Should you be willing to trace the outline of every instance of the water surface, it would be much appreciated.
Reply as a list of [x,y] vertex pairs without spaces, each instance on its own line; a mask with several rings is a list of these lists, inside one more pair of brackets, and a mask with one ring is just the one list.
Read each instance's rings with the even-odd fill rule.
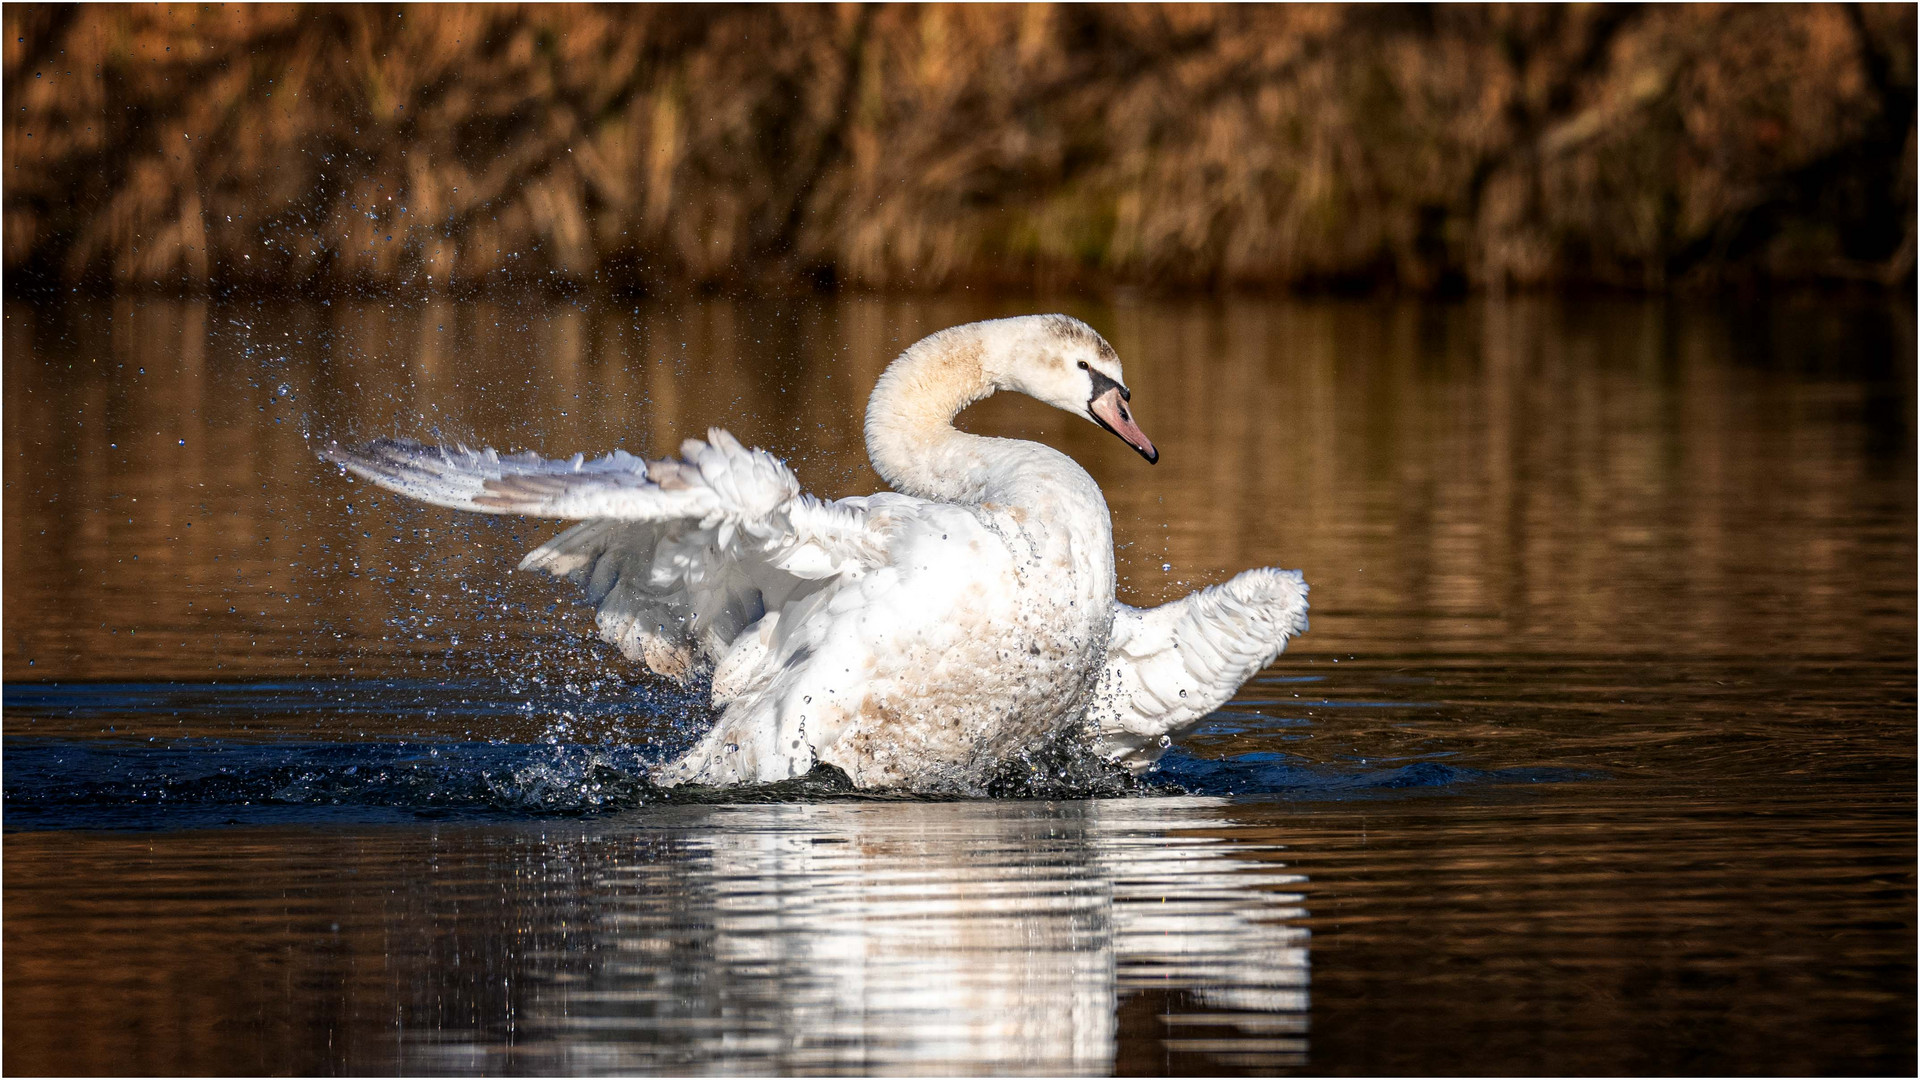
[[1313,629],[1136,787],[1041,784],[1019,798],[951,803],[856,795],[821,784],[745,794],[670,796],[645,784],[645,766],[698,732],[698,702],[646,678],[593,638],[590,613],[513,563],[558,526],[397,503],[314,459],[309,440],[399,434],[545,451],[666,451],[715,422],[790,459],[811,489],[833,497],[878,487],[860,449],[859,406],[884,363],[923,332],[1037,302],[855,300],[8,304],[5,309],[5,1069],[9,1072],[1906,1072],[1914,1066],[1915,623],[1913,311],[1831,299],[1756,303],[1045,302],[1091,320],[1119,349],[1157,468],[1092,426],[1029,401],[993,399],[965,415],[973,431],[1041,438],[1077,456],[1103,485],[1114,512],[1124,600],[1155,604],[1254,564],[1303,568],[1313,587]]

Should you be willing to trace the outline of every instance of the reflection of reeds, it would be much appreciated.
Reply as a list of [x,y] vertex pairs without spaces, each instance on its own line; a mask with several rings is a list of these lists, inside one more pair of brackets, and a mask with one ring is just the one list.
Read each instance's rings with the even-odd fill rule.
[[[1905,655],[1914,622],[1913,320],[1900,305],[1820,301],[1722,309],[1712,304],[1495,298],[1465,306],[1343,301],[1080,305],[1120,351],[1139,414],[1165,456],[1152,469],[1095,425],[1009,393],[968,409],[961,425],[982,434],[1040,439],[1085,463],[1113,509],[1122,600],[1155,605],[1254,564],[1304,568],[1314,589],[1313,631],[1288,648],[1288,663],[1317,655],[1862,657]],[[1018,301],[961,297],[568,304],[503,298],[401,304],[347,300],[253,313],[251,305],[172,301],[6,306],[4,584],[20,617],[4,621],[5,664],[36,679],[286,678],[348,671],[379,676],[447,663],[458,673],[632,678],[612,654],[588,654],[592,614],[543,577],[510,572],[522,553],[560,530],[560,522],[485,517],[387,501],[317,459],[304,433],[353,441],[388,433],[539,450],[663,454],[717,423],[791,461],[808,491],[834,498],[877,490],[863,447],[862,406],[883,365],[924,331],[1014,310]]]
[[1638,287],[1728,278],[1909,280],[1914,256],[1914,15],[1911,6],[1549,7],[790,7],[766,8],[376,7],[9,7],[5,10],[5,267],[47,280],[413,289],[498,281],[645,285],[813,280],[879,287],[1082,281],[1188,287],[1319,283],[1432,289],[1587,282]]

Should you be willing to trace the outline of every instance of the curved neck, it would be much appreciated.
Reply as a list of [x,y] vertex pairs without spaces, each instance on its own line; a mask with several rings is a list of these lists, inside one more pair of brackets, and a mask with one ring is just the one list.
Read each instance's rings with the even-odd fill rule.
[[890,365],[881,376],[870,399],[865,422],[866,445],[874,467],[890,486],[901,493],[942,501],[977,502],[985,498],[990,468],[1008,441],[961,433],[951,425],[955,414],[1000,389],[989,342],[976,324],[944,330],[915,343]]

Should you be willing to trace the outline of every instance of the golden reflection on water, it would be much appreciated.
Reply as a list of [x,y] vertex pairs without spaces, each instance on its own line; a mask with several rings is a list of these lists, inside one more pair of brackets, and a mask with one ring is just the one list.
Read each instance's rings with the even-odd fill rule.
[[[1285,769],[1280,800],[655,807],[605,817],[386,828],[300,827],[115,834],[12,832],[5,839],[6,1072],[1005,1069],[1116,1071],[1886,1072],[1911,1058],[1913,973],[1914,338],[1911,308],[1826,300],[1731,307],[1661,301],[1480,301],[1458,305],[1243,300],[1117,304],[846,298],[780,301],[262,305],[121,301],[4,308],[6,680],[286,680],[254,696],[188,692],[137,717],[7,703],[7,734],[394,741],[432,726],[378,681],[328,690],[327,676],[405,676],[512,705],[530,678],[554,684],[629,677],[550,583],[508,569],[558,524],[471,517],[390,502],[317,462],[306,437],[409,434],[545,450],[664,450],[716,423],[793,460],[804,482],[826,496],[871,491],[858,414],[881,366],[922,333],[973,318],[1064,306],[1111,337],[1163,463],[1152,468],[1093,426],[1025,400],[997,397],[964,415],[973,430],[1046,439],[1085,463],[1111,500],[1126,600],[1150,604],[1256,563],[1304,568],[1313,587],[1313,630],[1182,748],[1200,763],[1262,758]],[[476,740],[612,737],[479,708],[446,722]],[[1460,773],[1425,796],[1341,785],[1408,764]],[[244,703],[325,699],[291,717]]]
[[[444,636],[402,640],[390,631],[411,607],[444,625],[470,619],[501,588],[531,603],[557,594],[507,580],[510,563],[559,525],[491,522],[383,503],[314,459],[306,438],[399,433],[566,453],[615,448],[663,453],[716,423],[791,459],[808,487],[830,497],[878,489],[861,445],[860,410],[881,367],[922,333],[972,318],[1060,306],[1091,319],[1120,350],[1143,422],[1165,454],[1151,469],[1091,424],[1006,394],[963,414],[972,430],[1042,439],[1073,453],[1102,483],[1114,512],[1124,599],[1152,604],[1254,564],[1304,568],[1314,591],[1314,628],[1288,655],[1463,653],[1851,653],[1904,648],[1914,575],[1909,553],[1912,504],[1912,365],[1832,356],[1865,340],[1911,357],[1911,313],[1878,307],[1724,312],[1665,302],[1411,304],[1237,301],[1108,307],[1011,301],[844,299],[745,303],[350,303],[292,307],[147,301],[6,308],[6,589],[29,617],[6,620],[8,678],[221,677],[375,671],[409,653],[458,654]],[[557,618],[542,605],[529,625],[509,614],[497,630],[526,639]]]

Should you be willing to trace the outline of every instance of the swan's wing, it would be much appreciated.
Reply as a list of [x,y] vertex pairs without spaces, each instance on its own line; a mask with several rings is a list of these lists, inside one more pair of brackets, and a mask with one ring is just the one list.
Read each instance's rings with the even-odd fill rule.
[[481,512],[587,519],[527,555],[519,567],[544,570],[584,588],[602,635],[627,655],[672,678],[685,681],[716,663],[743,629],[812,584],[870,567],[885,559],[884,539],[861,499],[828,504],[802,492],[790,469],[767,452],[745,447],[723,430],[713,429],[707,442],[688,440],[679,460],[646,461],[620,451],[599,459],[546,460],[534,455],[430,446],[409,440],[385,439],[354,450],[330,442],[320,456],[389,489],[438,506]]
[[649,462],[619,450],[590,462],[580,454],[566,460],[548,460],[531,453],[503,455],[492,449],[445,448],[405,439],[380,439],[356,450],[331,442],[319,451],[320,456],[382,486],[424,502],[455,509],[576,519],[664,520],[722,518],[745,524],[763,522],[801,494],[798,482],[786,465],[765,451],[744,447],[724,430],[711,429],[708,441],[686,440],[680,458]]
[[[878,559],[863,507],[821,502],[803,494],[788,510],[790,531],[772,543],[759,541],[749,531],[691,521],[643,522],[603,519],[580,523],[526,555],[519,568],[541,570],[580,586],[595,610],[600,636],[651,669],[683,683],[714,668],[741,640],[757,641],[760,635],[742,636],[765,615],[814,590],[829,588],[842,578],[863,574]],[[715,675],[715,704],[724,704],[735,690]]]
[[1097,724],[1102,754],[1135,770],[1145,768],[1165,750],[1165,738],[1188,728],[1229,699],[1243,682],[1281,653],[1288,638],[1307,631],[1307,587],[1300,572],[1260,568],[1156,608],[1142,610],[1119,603],[1107,661],[1088,719]]

